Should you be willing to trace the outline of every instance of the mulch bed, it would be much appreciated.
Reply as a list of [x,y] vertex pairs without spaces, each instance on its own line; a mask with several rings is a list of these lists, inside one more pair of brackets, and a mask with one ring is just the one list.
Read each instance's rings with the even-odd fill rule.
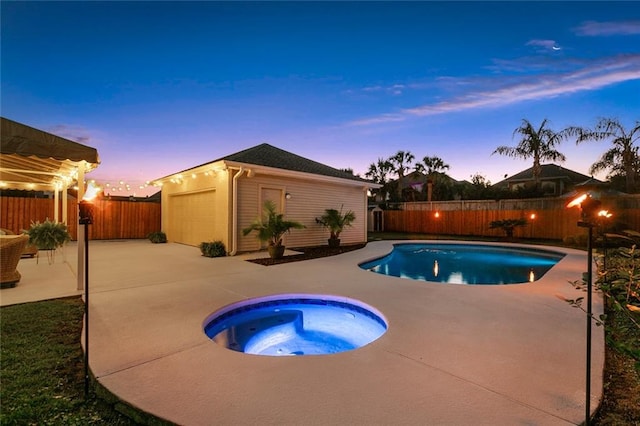
[[364,242],[362,244],[346,245],[335,248],[331,248],[327,246],[312,247],[296,248],[292,248],[291,250],[303,252],[302,253],[293,255],[286,255],[279,259],[264,258],[247,260],[247,261],[262,265],[267,266],[313,259],[324,257],[332,256],[351,251],[360,249],[366,246]]

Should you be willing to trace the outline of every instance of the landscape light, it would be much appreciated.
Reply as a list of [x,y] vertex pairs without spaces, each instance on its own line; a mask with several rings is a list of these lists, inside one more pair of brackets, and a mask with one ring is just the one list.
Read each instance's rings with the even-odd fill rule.
[[586,389],[585,412],[585,425],[590,426],[591,372],[591,341],[592,313],[592,289],[593,239],[593,228],[597,225],[599,217],[610,217],[608,211],[602,210],[598,211],[601,205],[600,201],[593,198],[590,194],[585,193],[580,195],[566,205],[570,208],[578,206],[581,210],[581,220],[576,224],[580,227],[584,227],[588,228],[587,248],[587,274],[586,278],[587,284],[587,307],[586,311],[587,315],[586,348]]
[[93,220],[93,201],[101,190],[101,188],[95,185],[94,182],[89,182],[85,193],[82,199],[79,203],[79,223],[84,225],[84,245],[85,257],[84,261],[85,281],[84,293],[85,305],[85,314],[84,318],[85,322],[85,343],[84,364],[85,386],[85,398],[88,398],[89,384],[89,262],[88,225],[92,224]]

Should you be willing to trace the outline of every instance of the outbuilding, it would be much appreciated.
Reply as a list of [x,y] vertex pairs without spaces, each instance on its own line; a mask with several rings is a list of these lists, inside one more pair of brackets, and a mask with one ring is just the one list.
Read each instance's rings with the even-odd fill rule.
[[243,236],[242,231],[261,215],[264,203],[269,200],[275,203],[279,212],[285,214],[285,219],[299,222],[305,225],[305,229],[293,230],[285,236],[284,244],[289,247],[325,246],[330,233],[315,221],[327,208],[355,212],[356,218],[351,227],[347,227],[341,235],[342,244],[351,244],[367,242],[367,197],[369,189],[375,188],[379,185],[349,173],[263,143],[259,145],[159,179],[153,183],[162,186],[162,229],[167,235],[169,241],[196,246],[203,242],[222,241],[230,254],[258,250],[264,247],[254,234]]

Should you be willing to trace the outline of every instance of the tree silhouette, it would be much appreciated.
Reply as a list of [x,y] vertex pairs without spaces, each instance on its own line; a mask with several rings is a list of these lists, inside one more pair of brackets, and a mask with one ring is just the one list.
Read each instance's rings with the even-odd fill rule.
[[516,158],[528,159],[533,158],[533,178],[537,190],[540,186],[541,161],[547,160],[556,161],[566,161],[566,157],[554,148],[569,135],[565,131],[555,132],[547,127],[548,120],[544,119],[541,124],[537,129],[527,120],[523,118],[521,126],[514,130],[513,136],[520,134],[521,138],[517,146],[513,147],[505,146],[500,146],[491,154],[498,154]]
[[378,191],[382,197],[382,201],[386,201],[386,196],[388,192],[388,175],[393,171],[393,166],[389,160],[385,160],[379,157],[376,163],[371,163],[368,170],[364,176],[372,180],[376,183],[382,185],[382,186]]
[[566,130],[570,135],[577,136],[576,144],[588,141],[610,140],[613,146],[602,155],[599,160],[592,164],[589,172],[593,174],[609,169],[608,179],[617,176],[624,176],[626,192],[635,192],[636,188],[636,178],[640,168],[640,160],[639,147],[634,145],[640,138],[640,121],[636,121],[635,126],[627,131],[623,125],[616,118],[600,118],[594,129],[571,127]]
[[394,156],[390,157],[388,161],[392,164],[393,170],[398,176],[398,185],[397,192],[398,200],[402,202],[402,191],[403,187],[404,173],[408,167],[415,158],[414,155],[409,152],[402,151],[398,151]]

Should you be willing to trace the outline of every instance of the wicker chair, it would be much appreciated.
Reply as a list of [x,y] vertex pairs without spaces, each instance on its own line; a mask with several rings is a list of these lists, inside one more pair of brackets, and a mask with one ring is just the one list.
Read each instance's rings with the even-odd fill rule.
[[29,240],[28,236],[24,234],[19,236],[0,236],[0,288],[9,288],[14,287],[20,281],[21,275],[16,269],[19,261],[22,255],[23,251]]
[[[23,249],[22,257],[28,257],[32,258],[36,256],[38,253],[38,247],[32,244],[27,244],[24,250]],[[0,236],[5,235],[16,235],[13,231],[4,228],[0,228]]]

